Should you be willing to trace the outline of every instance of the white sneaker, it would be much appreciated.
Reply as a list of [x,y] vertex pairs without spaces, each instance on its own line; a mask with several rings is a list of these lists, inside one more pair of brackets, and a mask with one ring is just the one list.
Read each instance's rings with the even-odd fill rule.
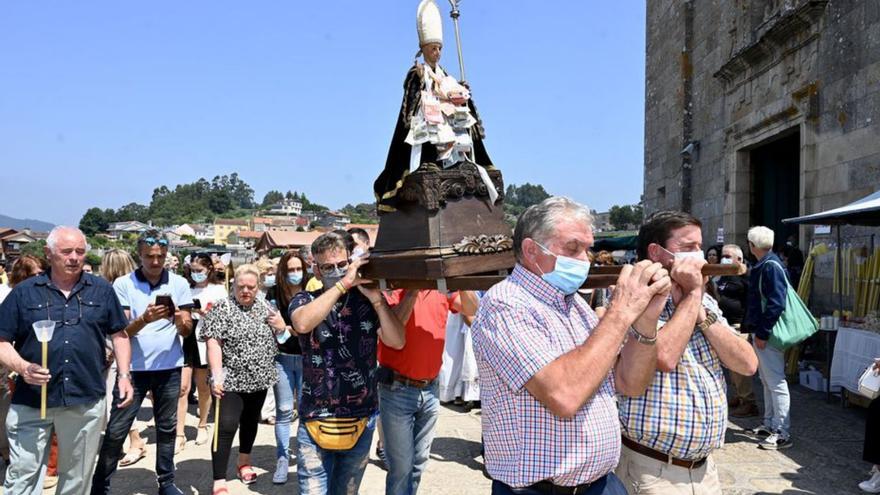
[[875,471],[870,479],[862,482],[859,484],[859,488],[863,491],[869,493],[880,493],[880,472]]
[[276,469],[274,474],[272,480],[274,484],[283,484],[287,482],[288,478],[289,462],[287,457],[282,457],[277,459]]
[[783,437],[777,433],[773,433],[759,443],[758,447],[765,450],[779,450],[788,448],[792,446],[790,438]]

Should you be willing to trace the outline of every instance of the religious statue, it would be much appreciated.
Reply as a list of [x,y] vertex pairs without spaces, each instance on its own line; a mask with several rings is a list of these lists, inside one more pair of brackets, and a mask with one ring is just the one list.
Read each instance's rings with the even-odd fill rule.
[[[442,18],[434,0],[421,0],[417,12],[419,50],[404,82],[404,95],[384,169],[374,184],[380,218],[379,232],[363,275],[367,278],[392,282],[403,280],[437,281],[462,276],[509,269],[514,263],[510,226],[505,221],[501,199],[504,191],[501,173],[493,165],[483,144],[483,129],[467,84],[452,77],[439,64],[443,47]],[[457,38],[458,0],[450,0]],[[464,71],[459,43],[457,47],[462,76]]]
[[[474,164],[493,204],[498,196],[486,170],[494,168],[483,144],[484,131],[466,83],[457,81],[439,65],[443,46],[442,17],[434,0],[422,0],[417,9],[417,28],[420,47],[413,65],[407,73],[404,84],[404,95],[384,169],[373,185],[380,213],[394,211],[401,200],[398,194],[407,175],[422,166],[449,169],[465,163]],[[423,64],[418,60],[421,54]]]

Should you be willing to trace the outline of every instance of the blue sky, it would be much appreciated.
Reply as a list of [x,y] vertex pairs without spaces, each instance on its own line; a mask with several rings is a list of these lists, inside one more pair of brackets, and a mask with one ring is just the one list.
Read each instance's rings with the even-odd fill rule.
[[[75,2],[4,2],[0,7],[0,167],[4,181],[0,213],[75,225],[87,207],[116,208],[132,201],[148,204],[153,188],[236,172],[255,189],[258,202],[269,189],[306,191],[312,200],[333,207],[372,200],[372,182],[382,169],[401,100],[403,79],[418,47],[415,26],[416,0],[304,2],[262,1],[111,2],[86,0]],[[551,194],[567,195],[598,209],[638,201],[642,188],[645,40],[644,0],[615,2],[492,0],[463,0],[461,26],[466,72],[487,131],[486,147],[508,183],[542,183]],[[445,19],[443,65],[455,75],[459,73],[448,1],[437,0]]]

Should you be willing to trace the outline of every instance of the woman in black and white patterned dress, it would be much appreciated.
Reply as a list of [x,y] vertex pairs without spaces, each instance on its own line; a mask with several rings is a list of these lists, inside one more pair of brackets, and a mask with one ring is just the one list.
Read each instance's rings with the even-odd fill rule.
[[233,295],[215,305],[202,321],[201,338],[207,342],[209,367],[213,378],[223,375],[223,380],[213,380],[212,391],[216,398],[221,399],[217,449],[212,454],[214,487],[213,494],[218,495],[226,494],[225,479],[232,442],[236,432],[240,428],[239,440],[238,477],[245,485],[256,481],[256,474],[251,466],[250,454],[256,436],[260,413],[267,391],[278,380],[274,360],[277,350],[275,335],[284,331],[286,325],[280,314],[268,305],[264,299],[256,297],[260,289],[260,273],[254,265],[242,265],[235,270]]

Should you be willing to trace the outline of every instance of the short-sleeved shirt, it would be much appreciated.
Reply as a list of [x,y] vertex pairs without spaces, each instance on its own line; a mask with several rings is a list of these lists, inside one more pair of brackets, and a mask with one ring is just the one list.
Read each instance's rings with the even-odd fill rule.
[[265,322],[269,314],[266,300],[258,300],[249,307],[240,304],[231,296],[215,304],[201,321],[201,339],[206,340],[212,338],[220,340],[222,351],[222,364],[226,371],[224,382],[224,390],[245,393],[266,390],[274,385],[278,379],[274,359],[277,353],[277,348],[273,329]]
[[482,421],[487,471],[492,478],[514,487],[524,487],[546,479],[563,486],[573,486],[591,482],[606,475],[616,467],[620,454],[620,428],[614,395],[613,373],[609,373],[592,398],[579,409],[573,418],[563,419],[553,414],[525,388],[525,384],[539,371],[556,359],[583,344],[598,323],[595,313],[580,296],[565,294],[518,264],[509,277],[492,288],[481,301],[472,330],[481,383]]
[[[175,306],[182,309],[191,308],[193,304],[189,284],[183,277],[164,269],[157,285],[152,285],[139,268],[130,274],[117,278],[113,285],[120,303],[124,309],[129,310],[131,320],[135,320],[146,312],[148,305],[155,303],[157,295],[170,295]],[[183,356],[181,340],[172,318],[168,317],[148,324],[131,338],[131,370],[135,372],[142,371],[157,371],[183,367]]]
[[[314,419],[331,417],[342,418],[361,418],[373,415],[377,408],[377,394],[375,376],[379,321],[377,313],[367,298],[358,290],[352,290],[340,298],[326,318],[310,333],[299,335],[303,358],[303,382],[299,413],[303,419]],[[323,291],[317,292],[304,291],[295,295],[290,304],[289,313],[319,297]]]
[[[0,307],[0,339],[13,343],[16,350],[26,362],[42,363],[42,347],[32,327],[33,322],[50,319],[56,322],[53,338],[48,344],[48,367],[51,377],[47,390],[47,407],[62,407],[93,403],[105,396],[105,381],[103,375],[105,360],[105,340],[108,335],[124,330],[128,322],[110,284],[97,276],[83,273],[67,298],[51,281],[51,272],[47,271],[22,282],[15,287]],[[41,387],[26,384],[19,376],[11,403],[39,408]]]
[[[421,380],[433,380],[439,373],[442,363],[442,357],[445,341],[447,319],[457,297],[459,293],[442,294],[435,290],[420,290],[410,317],[405,326],[406,347],[399,350],[393,349],[379,342],[378,351],[378,358],[380,365],[390,368],[409,378]],[[393,307],[400,303],[404,294],[404,290],[395,290],[385,296],[389,304]]]
[[[644,395],[637,397],[620,397],[620,418],[624,435],[638,443],[653,449],[681,459],[698,460],[706,457],[714,450],[722,446],[727,422],[726,386],[719,357],[702,331],[696,328],[692,335],[675,370],[668,372],[657,371]],[[704,294],[702,303],[705,309],[719,315],[719,322],[728,325],[712,296]],[[663,325],[674,315],[675,307],[670,296],[659,320]]]

